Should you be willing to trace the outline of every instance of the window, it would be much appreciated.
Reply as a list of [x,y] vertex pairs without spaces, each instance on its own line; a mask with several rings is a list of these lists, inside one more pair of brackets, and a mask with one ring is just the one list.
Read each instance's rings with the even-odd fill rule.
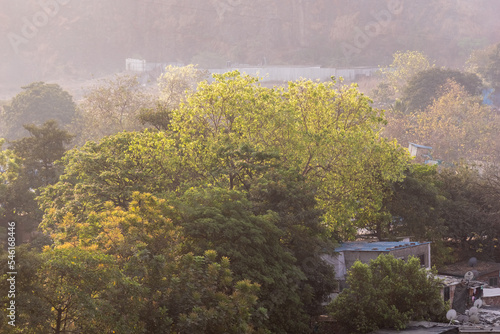
[[450,300],[450,288],[451,287],[448,286],[444,287],[444,300],[445,302],[449,300]]
[[498,286],[498,277],[490,277],[489,280],[489,285],[492,286]]
[[423,254],[416,256],[419,258],[421,266],[425,266],[425,255]]

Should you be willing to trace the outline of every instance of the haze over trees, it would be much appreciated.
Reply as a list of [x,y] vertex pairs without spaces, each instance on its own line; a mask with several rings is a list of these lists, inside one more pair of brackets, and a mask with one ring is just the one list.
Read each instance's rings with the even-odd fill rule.
[[[500,4],[495,0],[483,0],[454,4],[444,0],[417,2],[376,0],[360,3],[337,0],[289,1],[279,0],[270,2],[262,0],[248,2],[231,0],[205,1],[158,1],[112,0],[105,3],[95,0],[85,2],[63,1],[56,8],[53,1],[46,1],[46,9],[38,1],[16,2],[1,0],[0,4],[4,10],[0,15],[0,33],[7,38],[0,40],[0,55],[5,61],[0,63],[0,84],[15,87],[34,81],[86,79],[114,73],[123,69],[125,58],[141,58],[153,62],[177,62],[198,64],[207,68],[224,68],[228,60],[234,63],[257,65],[265,61],[269,64],[316,65],[339,67],[388,65],[397,50],[420,50],[443,66],[460,67],[473,50],[498,42],[499,25],[496,14],[500,11]],[[33,18],[37,12],[41,20],[39,26],[33,25]],[[46,12],[50,13],[45,22],[42,15]],[[348,44],[354,53],[344,51]]]
[[[1,333],[310,333],[312,318],[330,312],[347,332],[362,332],[385,326],[402,329],[408,320],[442,319],[444,308],[435,280],[420,268],[415,258],[404,263],[384,256],[367,265],[356,264],[350,274],[350,286],[326,309],[325,303],[337,286],[333,269],[322,260],[322,255],[333,252],[337,243],[363,237],[393,240],[410,235],[416,241],[432,241],[432,263],[439,265],[471,257],[500,262],[500,180],[500,118],[498,113],[499,63],[498,25],[496,0],[480,0],[481,5],[443,1],[421,2],[376,0],[365,3],[338,1],[148,1],[122,0],[76,2],[49,0],[10,3],[0,15],[0,31],[7,37],[0,42],[0,74],[17,93],[0,86],[0,145],[0,245],[8,239],[7,223],[15,220],[17,237],[16,262],[21,273],[16,282],[17,327],[0,322]],[[379,75],[344,85],[341,78],[325,82],[303,79],[272,86],[261,79],[228,69],[224,74],[209,75],[203,68],[223,68],[236,63],[252,65],[380,66]],[[124,59],[131,57],[161,63],[156,69],[137,76],[122,72]],[[434,166],[415,163],[406,150],[409,142],[433,146],[427,158]],[[79,95],[81,80],[99,77]],[[1,272],[0,289],[8,290],[7,276]],[[4,262],[12,255],[2,250],[0,256]],[[2,294],[0,304],[6,306],[10,298]],[[158,67],[170,63],[195,65]]]
[[[146,95],[134,78],[108,83],[89,92],[87,98],[106,108],[141,130],[122,131],[119,121],[102,129],[110,131],[65,152],[73,136],[58,127],[54,120],[41,126],[26,126],[32,136],[11,142],[8,150],[2,151],[2,219],[11,221],[13,212],[21,216],[14,218],[30,232],[40,222],[41,237],[20,249],[20,257],[30,271],[30,281],[20,283],[21,289],[28,289],[19,305],[44,305],[49,295],[60,303],[45,315],[22,313],[20,323],[34,323],[40,329],[100,331],[119,329],[123,332],[189,331],[307,333],[310,317],[325,312],[322,304],[335,287],[332,269],[320,259],[323,253],[334,249],[335,242],[356,238],[360,227],[385,240],[411,234],[420,241],[433,241],[433,262],[439,264],[480,252],[484,258],[497,258],[495,219],[498,205],[483,194],[486,189],[494,197],[499,190],[494,169],[484,174],[465,168],[439,173],[435,167],[413,165],[402,146],[381,136],[381,130],[398,138],[415,138],[436,147],[434,152],[449,161],[495,158],[491,138],[497,130],[497,116],[459,84],[450,80],[429,93],[438,96],[426,109],[407,114],[391,107],[386,118],[356,86],[302,80],[271,88],[261,86],[258,78],[231,72],[214,76],[210,83],[195,67],[175,68],[160,78],[160,89],[157,95]],[[61,270],[71,272],[56,295],[42,280],[59,281]],[[414,78],[430,71],[464,77],[461,73],[432,69],[416,73],[400,87],[409,91]],[[79,306],[69,310],[63,297],[69,291],[80,298]],[[85,270],[100,272],[112,285],[86,275]],[[99,124],[99,114],[87,109],[87,118]],[[75,290],[74,281],[85,279],[89,286]],[[403,312],[393,325],[400,328],[408,316]],[[458,208],[466,208],[469,216],[457,220]],[[125,306],[116,296],[125,294],[131,297]],[[84,320],[103,309],[96,321]],[[482,124],[479,134],[473,131],[476,124]],[[131,104],[130,112],[119,113]],[[377,326],[367,319],[366,326]],[[184,274],[188,267],[194,275]],[[124,308],[129,316],[123,319]]]

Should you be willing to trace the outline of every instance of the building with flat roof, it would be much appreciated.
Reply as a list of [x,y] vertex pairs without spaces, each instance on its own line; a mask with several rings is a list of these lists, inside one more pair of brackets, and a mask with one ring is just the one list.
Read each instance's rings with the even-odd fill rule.
[[393,241],[386,241],[364,242],[357,241],[355,242],[345,242],[335,249],[335,255],[322,255],[323,260],[333,266],[335,270],[336,279],[341,282],[346,280],[347,272],[357,259],[364,263],[369,263],[371,259],[375,259],[381,254],[392,254],[395,258],[407,260],[410,255],[419,258],[422,266],[431,269],[431,259],[430,242]]

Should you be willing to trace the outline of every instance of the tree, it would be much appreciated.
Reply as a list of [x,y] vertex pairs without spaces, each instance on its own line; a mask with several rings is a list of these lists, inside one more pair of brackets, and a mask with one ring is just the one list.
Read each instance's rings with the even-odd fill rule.
[[[89,251],[97,249],[114,258],[114,262],[125,276],[136,284],[139,292],[138,298],[139,304],[134,307],[137,322],[147,333],[157,333],[186,331],[192,333],[252,333],[252,315],[257,314],[256,306],[259,285],[242,279],[234,283],[229,259],[223,256],[219,261],[217,253],[208,249],[199,255],[186,252],[184,229],[173,224],[171,217],[175,216],[172,206],[167,202],[150,195],[135,192],[132,196],[132,200],[126,209],[107,203],[103,211],[91,213],[86,221],[78,221],[70,214],[54,229],[47,229],[55,241],[56,250],[72,248]],[[118,314],[128,314],[124,310]]]
[[86,140],[97,140],[103,137],[122,131],[135,131],[143,128],[140,123],[139,118],[140,111],[144,108],[148,108],[154,105],[154,96],[143,88],[139,82],[136,76],[124,75],[118,75],[111,79],[103,80],[85,94],[84,98],[80,105],[83,127],[80,140],[83,144]]
[[66,130],[60,129],[55,120],[45,122],[42,126],[30,125],[25,125],[25,128],[31,135],[11,142],[10,149],[19,159],[17,178],[10,177],[9,183],[5,187],[2,198],[2,212],[0,212],[0,224],[5,227],[8,221],[17,221],[20,241],[26,241],[27,237],[40,223],[42,215],[35,198],[39,193],[38,188],[57,182],[61,170],[54,163],[62,157],[73,137]]
[[411,320],[443,321],[446,310],[440,291],[441,284],[439,280],[435,278],[425,269],[420,267],[420,261],[414,257],[410,257],[407,261],[396,259],[391,255],[381,255],[366,265],[357,260],[349,271],[347,280],[349,287],[343,291],[329,306],[331,314],[338,323],[349,333],[367,333],[382,328],[393,328],[399,330],[404,329]]
[[388,66],[380,69],[380,71],[383,77],[383,81],[377,88],[374,93],[379,99],[384,101],[393,99],[401,95],[403,89],[416,74],[422,71],[432,68],[431,62],[425,54],[417,51],[407,51],[405,52],[399,51],[393,54],[393,62]]
[[[405,153],[393,143],[381,139],[374,129],[384,121],[378,111],[371,108],[369,99],[358,91],[356,86],[336,88],[335,82],[321,83],[309,81],[290,82],[286,91],[282,89],[269,89],[259,86],[257,78],[242,76],[237,72],[229,72],[222,75],[215,75],[213,84],[201,83],[197,90],[180,109],[174,111],[172,124],[186,148],[186,153],[193,157],[188,162],[202,177],[221,186],[240,187],[251,179],[256,180],[262,177],[265,169],[273,168],[277,153],[285,169],[295,171],[318,185],[317,199],[319,207],[326,209],[324,218],[336,232],[352,238],[357,226],[362,227],[367,221],[356,218],[361,209],[368,220],[368,213],[378,211],[381,203],[379,180],[400,178],[406,162]],[[244,169],[240,169],[236,160],[242,158],[242,154],[230,155],[226,154],[228,148],[232,150],[245,146],[254,160],[242,159]],[[249,173],[249,166],[260,168]],[[264,159],[257,163],[255,158]]]
[[171,110],[163,103],[159,100],[154,108],[142,108],[138,116],[139,120],[143,126],[150,125],[154,128],[159,131],[165,131],[170,129],[170,124],[172,116]]
[[14,97],[9,105],[4,106],[3,115],[8,128],[5,138],[9,140],[17,139],[26,134],[23,129],[23,125],[28,124],[34,124],[38,126],[50,120],[56,120],[61,126],[66,127],[73,121],[76,115],[76,108],[74,103],[70,94],[62,89],[58,84],[46,84],[42,82],[34,82],[27,86],[22,87],[23,91]]
[[188,65],[183,67],[179,67],[168,65],[158,79],[158,86],[160,94],[155,107],[143,108],[139,114],[139,120],[144,125],[149,124],[158,130],[169,130],[172,116],[172,110],[178,108],[181,103],[185,102],[188,97],[194,93],[199,82],[206,80],[209,72],[197,69],[195,65]]
[[[16,305],[18,310],[15,327],[12,333],[54,333],[59,334],[80,331],[87,333],[109,333],[113,331],[121,333],[140,333],[140,327],[137,323],[137,305],[141,300],[136,298],[137,286],[121,274],[112,258],[97,251],[90,251],[73,248],[53,250],[47,250],[41,254],[26,250],[25,246],[16,251],[16,263],[19,270],[24,274],[16,276]],[[2,286],[6,285],[8,273],[2,276]],[[9,302],[4,296],[3,303]],[[122,297],[127,294],[127,298]]]
[[497,94],[500,89],[500,43],[488,46],[485,49],[473,51],[467,62],[467,70],[480,76],[484,80],[485,84],[496,90]]
[[277,213],[276,225],[281,231],[281,244],[292,253],[296,260],[296,264],[305,275],[306,279],[300,283],[300,295],[306,311],[311,318],[321,315],[324,311],[322,306],[336,287],[334,277],[333,267],[327,264],[320,256],[335,248],[332,241],[327,236],[329,231],[321,219],[323,211],[317,208],[317,202],[315,198],[316,187],[301,176],[293,173],[280,173],[273,171],[252,185],[248,196],[252,204],[252,210],[254,214],[263,215],[270,211]]
[[491,108],[482,104],[480,99],[469,95],[463,87],[454,82],[448,82],[444,88],[444,94],[432,104],[425,113],[417,114],[417,121],[413,129],[409,129],[412,136],[412,141],[433,147],[433,157],[449,162],[456,162],[463,160],[468,162],[481,161],[494,161],[498,158],[494,152],[498,152],[497,140],[500,129],[500,118]]
[[[268,310],[269,319],[261,311],[251,320],[254,326],[280,332],[302,332],[307,330],[307,314],[319,312],[323,298],[330,292],[332,272],[323,266],[320,257],[322,245],[328,245],[327,236],[355,237],[358,227],[365,227],[381,211],[387,183],[401,179],[408,160],[406,152],[394,143],[381,139],[376,129],[383,123],[382,114],[370,107],[370,100],[359,92],[355,86],[337,88],[335,84],[304,81],[290,83],[287,89],[261,87],[256,78],[231,72],[215,76],[212,83],[204,82],[174,110],[168,131],[123,132],[105,138],[98,143],[89,142],[81,148],[70,151],[62,160],[66,170],[57,184],[46,187],[39,197],[44,214],[42,227],[55,236],[60,230],[67,234],[76,226],[87,224],[97,215],[109,211],[106,202],[127,211],[133,200],[133,193],[137,191],[168,199],[177,214],[171,218],[175,225],[182,227],[187,238],[185,246],[197,257],[210,248],[231,259],[231,268],[238,279],[249,279],[261,285],[259,305]],[[101,240],[94,235],[88,240]],[[271,192],[282,197],[269,196]],[[304,192],[302,197],[294,192]]]
[[[12,150],[2,148],[6,140],[0,138],[0,198],[2,199],[0,203],[3,203],[8,189],[17,178],[18,176],[20,165],[20,159],[15,154]],[[0,207],[0,214],[3,214],[3,209],[4,203]]]
[[175,144],[175,140],[164,132],[123,132],[104,138],[98,143],[90,141],[80,148],[71,150],[61,159],[65,170],[59,182],[44,188],[41,192],[39,199],[40,207],[44,212],[43,223],[47,229],[61,222],[67,213],[72,213],[77,221],[85,221],[91,212],[99,212],[104,209],[104,203],[111,202],[116,206],[126,209],[132,198],[132,194],[137,191],[158,194],[167,193],[174,190],[178,187],[189,187],[192,176],[177,149]]
[[497,226],[496,216],[499,211],[499,206],[497,202],[491,201],[490,194],[493,189],[486,179],[480,176],[476,170],[465,166],[459,168],[444,170],[439,175],[440,188],[444,199],[442,213],[442,219],[447,231],[443,238],[454,248],[454,253],[461,259],[467,259],[474,256],[488,260],[495,259],[499,233]]
[[208,73],[209,72],[197,69],[195,65],[190,64],[190,65],[179,67],[168,65],[158,79],[158,85],[160,92],[160,101],[164,104],[167,109],[171,110],[176,108],[189,97],[189,95],[193,94],[197,87],[198,83],[208,79]]
[[384,232],[383,237],[389,239],[397,237],[412,236],[412,240],[424,242],[431,241],[431,249],[432,263],[438,268],[446,262],[453,262],[452,249],[446,241],[449,233],[443,214],[444,205],[446,198],[443,192],[441,179],[436,166],[432,166],[416,164],[410,164],[407,169],[405,178],[401,181],[390,183],[391,195],[384,200],[384,211],[391,213],[384,222]]
[[403,90],[402,100],[408,112],[423,111],[442,95],[442,88],[451,80],[462,86],[467,93],[472,96],[480,94],[482,87],[481,79],[476,74],[470,73],[466,73],[455,70],[436,68],[432,68],[419,72],[413,76]]
[[259,306],[267,310],[268,320],[261,319],[255,324],[266,328],[275,333],[302,333],[307,331],[307,317],[304,311],[299,291],[302,282],[305,278],[303,273],[295,264],[295,257],[279,242],[283,235],[276,225],[277,214],[269,211],[262,215],[252,215],[250,202],[245,198],[245,194],[238,191],[213,187],[208,189],[200,188],[189,189],[180,200],[180,223],[186,235],[193,241],[192,247],[195,254],[210,249],[215,249],[220,255],[229,257],[232,262],[231,269],[239,280],[246,279],[261,284],[261,290],[259,296]]

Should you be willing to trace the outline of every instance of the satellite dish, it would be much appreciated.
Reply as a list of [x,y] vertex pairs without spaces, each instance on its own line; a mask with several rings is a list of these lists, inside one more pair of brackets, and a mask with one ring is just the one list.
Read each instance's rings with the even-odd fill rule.
[[468,262],[469,267],[475,267],[478,261],[476,257],[471,257]]
[[457,312],[453,309],[451,309],[447,312],[446,317],[449,321],[450,319],[450,322],[456,319],[457,317]]
[[470,308],[469,311],[469,316],[471,316],[477,314],[478,314],[478,308],[475,306],[474,306]]
[[469,271],[465,273],[464,278],[467,281],[469,281],[473,279],[474,277],[474,273],[471,271]]
[[478,308],[480,308],[483,304],[482,300],[481,299],[477,299],[474,303],[474,306]]

